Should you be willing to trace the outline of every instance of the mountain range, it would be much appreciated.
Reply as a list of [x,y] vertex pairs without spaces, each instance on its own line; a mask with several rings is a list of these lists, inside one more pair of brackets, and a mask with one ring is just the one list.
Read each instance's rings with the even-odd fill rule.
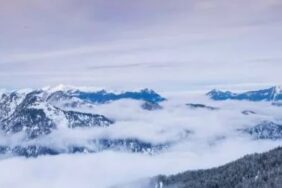
[[216,100],[239,100],[258,101],[281,101],[282,99],[282,89],[278,86],[260,90],[243,92],[241,93],[236,93],[228,91],[223,91],[215,89],[207,93],[206,95],[210,97],[211,99]]
[[111,139],[105,138],[88,140],[88,146],[80,145],[72,145],[65,148],[59,148],[39,145],[34,142],[31,144],[27,141],[39,139],[52,133],[58,130],[82,128],[103,127],[112,126],[115,122],[114,118],[107,117],[101,114],[89,113],[82,112],[80,108],[87,106],[91,108],[96,105],[100,105],[123,99],[141,101],[142,105],[139,107],[144,110],[154,110],[161,109],[160,102],[167,100],[152,90],[144,89],[139,91],[118,93],[108,92],[104,90],[91,92],[81,91],[77,89],[60,90],[48,89],[41,89],[39,90],[22,90],[2,93],[0,97],[0,127],[1,133],[7,136],[23,135],[24,144],[20,144],[12,146],[0,145],[0,153],[5,154],[22,155],[28,157],[48,154],[53,155],[62,153],[93,152],[101,151],[107,149],[112,149],[136,152],[151,152],[164,148],[166,144],[152,144],[148,142],[133,138],[119,139]]
[[[137,101],[140,105],[140,109],[148,112],[161,110],[164,108],[162,103],[169,100],[152,90],[148,89],[143,89],[139,91],[109,92],[105,90],[91,91],[87,91],[74,88],[70,89],[61,88],[59,89],[50,88],[46,89],[22,90],[7,92],[2,92],[0,99],[0,133],[5,137],[16,137],[20,134],[21,138],[20,143],[14,144],[10,144],[0,143],[0,154],[7,155],[17,155],[29,157],[35,157],[41,155],[55,155],[63,153],[71,153],[96,152],[103,151],[108,149],[122,151],[147,153],[151,154],[166,150],[178,141],[167,141],[159,143],[154,143],[147,140],[143,140],[135,136],[124,138],[111,138],[106,135],[99,138],[90,138],[84,143],[68,143],[62,147],[40,144],[37,141],[59,131],[86,129],[90,131],[95,128],[105,128],[114,126],[117,120],[113,117],[99,113],[95,113],[95,109],[120,100],[130,100]],[[214,100],[246,100],[259,102],[260,101],[278,101],[282,99],[282,95],[278,86],[267,89],[236,94],[228,91],[224,92],[217,90],[210,91],[207,96]],[[239,133],[249,135],[252,139],[275,140],[282,139],[282,126],[280,122],[269,120],[264,120],[254,124],[235,130]],[[214,111],[214,114],[219,113],[223,108],[206,104],[196,103],[187,103],[183,100],[183,106],[190,110],[203,109],[207,111],[199,111],[203,116],[210,111]],[[246,116],[257,116],[255,111],[246,109],[240,112]],[[193,134],[193,130],[185,130],[181,139],[185,139]],[[87,107],[92,110],[88,112],[81,110]]]

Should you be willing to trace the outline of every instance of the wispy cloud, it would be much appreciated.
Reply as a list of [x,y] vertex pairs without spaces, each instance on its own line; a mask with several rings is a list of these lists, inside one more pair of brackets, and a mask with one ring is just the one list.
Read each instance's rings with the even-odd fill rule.
[[[92,1],[88,0],[54,1],[14,0],[10,1],[0,1],[0,22],[1,26],[0,45],[0,86],[7,86],[8,79],[10,86],[17,87],[29,86],[34,87],[65,82],[69,84],[73,82],[84,85],[117,85],[121,83],[126,84],[130,76],[129,72],[134,71],[134,77],[128,85],[147,85],[150,80],[154,82],[149,84],[157,87],[165,81],[178,85],[183,84],[187,87],[193,83],[206,84],[222,84],[223,77],[227,83],[262,83],[282,83],[282,77],[275,74],[277,69],[272,66],[264,65],[253,66],[250,62],[254,59],[277,59],[277,66],[280,66],[282,30],[281,17],[281,1],[277,0],[263,1],[251,0],[245,1],[241,0],[231,3],[221,0],[196,0],[186,1],[182,0],[170,1],[137,1],[120,0],[113,2],[107,2],[99,0]],[[23,84],[23,80],[28,80],[28,75],[34,79]],[[263,75],[275,75],[264,79]],[[77,76],[76,71],[84,75]],[[13,75],[12,79],[6,75]],[[157,76],[152,78],[152,74]]]

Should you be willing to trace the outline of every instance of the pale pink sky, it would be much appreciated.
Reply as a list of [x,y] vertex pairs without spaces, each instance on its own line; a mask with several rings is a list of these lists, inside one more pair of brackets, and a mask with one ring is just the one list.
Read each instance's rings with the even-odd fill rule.
[[88,0],[0,0],[0,87],[40,87],[46,85],[67,84],[118,87],[157,87],[165,90],[176,89],[189,89],[189,87],[201,87],[211,85],[222,85],[255,84],[269,85],[282,83],[282,55],[282,0],[236,0],[232,1],[220,0]]

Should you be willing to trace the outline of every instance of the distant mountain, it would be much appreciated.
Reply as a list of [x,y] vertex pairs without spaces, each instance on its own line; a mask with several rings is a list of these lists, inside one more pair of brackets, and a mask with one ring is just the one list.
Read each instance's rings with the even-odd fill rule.
[[241,113],[245,115],[253,115],[257,113],[251,110],[243,110]]
[[213,90],[207,93],[207,96],[214,100],[239,100],[258,101],[278,101],[282,100],[282,91],[280,87],[276,86],[277,87],[273,87],[266,89],[254,91],[250,91],[241,93],[235,93],[228,91]]
[[72,128],[79,127],[108,126],[114,122],[108,118],[107,118],[102,115],[94,114],[90,114],[72,111],[66,111],[57,107],[53,105],[48,102],[47,97],[48,93],[41,90],[35,90],[23,95],[21,95],[14,92],[9,95],[3,93],[0,104],[2,115],[0,119],[0,129],[9,134],[14,134],[20,132],[24,132],[28,138],[33,138],[37,137],[41,135],[45,135],[49,134],[60,126],[64,126]]
[[[80,108],[85,106],[90,107],[94,104],[101,104],[123,99],[130,99],[143,101],[143,103],[140,107],[145,110],[155,110],[163,108],[158,104],[166,99],[152,90],[144,89],[137,92],[125,91],[127,92],[118,93],[108,92],[104,90],[92,92],[88,91],[82,91],[75,89],[55,89],[57,90],[49,89],[43,89],[39,90],[27,90],[24,92],[20,91],[8,92],[4,92],[0,97],[0,129],[4,130],[7,134],[12,134],[24,131],[28,134],[30,138],[48,134],[54,129],[55,129],[61,124],[65,124],[70,128],[81,127],[106,126],[114,123],[113,120],[102,115],[79,112]],[[71,111],[64,109],[72,109]]]
[[280,124],[275,123],[270,121],[264,121],[253,127],[248,128],[240,130],[241,131],[245,133],[250,134],[253,138],[258,139],[268,139],[273,140],[282,139],[282,125]]
[[[248,155],[238,160],[217,168],[207,169],[209,170],[203,170],[189,171],[175,175],[169,176],[159,176],[147,181],[144,181],[142,185],[143,187],[154,188],[228,188],[270,188],[282,188],[282,148],[281,147],[262,154],[256,154]],[[118,186],[121,188],[122,186]]]
[[273,102],[272,103],[273,106],[282,107],[282,102],[280,101],[277,102],[277,101]]
[[0,144],[0,154],[9,155],[17,155],[29,157],[35,157],[41,155],[55,155],[63,153],[92,152],[102,151],[107,149],[116,150],[120,150],[132,152],[138,152],[155,153],[167,147],[168,143],[158,144],[154,144],[133,138],[112,139],[110,138],[89,139],[86,145],[80,145],[68,143],[63,147],[43,145],[37,144],[36,140],[51,134],[57,130],[82,128],[103,127],[108,127],[116,122],[112,119],[99,114],[80,112],[81,108],[88,107],[91,109],[91,105],[107,103],[122,99],[130,99],[143,101],[142,108],[145,110],[155,110],[163,108],[157,103],[166,100],[152,90],[145,89],[138,92],[126,92],[118,94],[104,91],[90,92],[81,91],[76,89],[63,89],[59,90],[47,89],[40,89],[38,90],[25,90],[10,92],[3,92],[0,97],[0,133],[8,136],[12,136],[19,133],[24,137],[22,142],[12,146]]
[[165,101],[166,99],[154,91],[149,89],[145,89],[138,91],[128,91],[117,93],[111,92],[105,91],[107,90],[93,91],[83,91],[75,89],[66,89],[68,90],[63,90],[55,91],[49,96],[47,100],[52,103],[54,103],[58,104],[58,103],[66,105],[64,106],[75,107],[79,107],[80,105],[89,103],[94,104],[102,104],[124,99],[128,99],[142,101],[143,103],[141,107],[146,110],[150,110],[159,109],[161,108],[159,104],[161,102]]
[[13,156],[13,155],[17,156],[32,157],[36,157],[44,155],[52,155],[80,153],[93,153],[100,152],[106,150],[120,151],[127,152],[138,153],[155,154],[168,148],[169,144],[168,143],[160,144],[154,144],[140,140],[136,139],[116,139],[103,138],[97,139],[89,140],[87,144],[83,145],[71,144],[65,147],[51,146],[42,145],[38,144],[25,144],[13,146],[6,146],[0,145],[0,154],[8,156]]
[[72,111],[63,111],[68,123],[68,125],[70,128],[81,127],[98,127],[96,126],[102,127],[100,126],[104,127],[108,126],[114,123],[114,121],[109,119],[102,115],[93,114],[89,113],[85,113]]
[[120,93],[107,92],[106,90],[103,90],[95,92],[91,92],[77,91],[69,92],[71,96],[73,96],[86,101],[94,103],[105,103],[122,99],[129,99],[140,100],[152,103],[158,103],[164,101],[165,99],[154,91],[148,89],[144,89],[137,92],[128,91]]
[[150,111],[157,110],[161,110],[163,108],[160,104],[156,103],[149,102],[145,102],[141,105],[142,109]]
[[192,109],[200,109],[215,110],[219,110],[219,108],[217,107],[210,106],[202,104],[194,103],[189,103],[185,105],[189,107]]
[[12,92],[10,93],[3,93],[0,97],[0,120],[3,119],[4,119],[10,116],[18,105],[20,104],[25,97],[25,93]]

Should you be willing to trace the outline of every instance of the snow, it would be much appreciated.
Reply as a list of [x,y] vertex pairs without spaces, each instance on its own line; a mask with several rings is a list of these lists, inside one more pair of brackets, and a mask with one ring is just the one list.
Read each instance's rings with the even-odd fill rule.
[[[188,93],[171,95],[168,100],[161,103],[163,109],[155,111],[146,111],[140,108],[141,101],[127,100],[121,100],[105,104],[95,105],[81,104],[81,106],[69,108],[74,111],[85,112],[93,114],[101,114],[114,119],[116,123],[108,127],[98,127],[69,129],[67,120],[63,112],[44,100],[45,94],[39,93],[37,101],[29,106],[29,108],[42,109],[49,118],[55,121],[59,125],[57,130],[48,135],[27,142],[22,144],[34,143],[57,148],[64,149],[73,144],[95,148],[89,143],[89,139],[126,139],[133,138],[154,144],[167,143],[173,143],[167,150],[155,153],[149,148],[143,150],[152,154],[151,156],[143,154],[134,154],[123,151],[115,152],[104,152],[95,154],[75,155],[65,155],[53,157],[44,157],[37,159],[31,159],[23,162],[21,158],[17,158],[0,161],[1,174],[13,164],[17,164],[19,168],[31,169],[26,175],[16,171],[11,184],[9,177],[1,178],[0,183],[10,183],[14,188],[21,178],[31,180],[26,182],[25,186],[34,181],[40,185],[47,185],[43,178],[38,181],[37,172],[43,173],[47,176],[52,176],[52,171],[58,174],[63,180],[51,178],[51,187],[59,187],[66,180],[70,180],[69,185],[85,183],[89,187],[103,187],[128,180],[132,180],[158,174],[168,174],[190,169],[213,167],[235,159],[249,153],[265,151],[281,144],[281,140],[255,140],[250,136],[237,131],[243,128],[252,127],[265,120],[281,123],[282,108],[272,106],[270,103],[264,102],[232,101],[215,101],[211,100],[203,94],[192,95]],[[206,111],[189,109],[185,104],[191,102],[219,107],[218,111]],[[13,145],[22,143],[9,137],[0,137],[0,142]],[[109,183],[103,179],[105,173],[111,180],[117,172],[117,167],[122,168],[124,174],[118,174],[116,179]],[[255,114],[248,116],[241,114],[245,110],[255,111]],[[58,106],[75,101],[74,99],[59,101]],[[82,176],[70,178],[71,171],[76,172]],[[88,120],[87,116],[81,115],[81,120]],[[53,171],[49,169],[49,164],[53,167]],[[48,89],[42,93],[49,93]],[[88,153],[87,148],[82,151]],[[132,176],[132,171],[137,174]],[[241,148],[235,151],[234,148]],[[34,129],[39,128],[34,125]],[[128,147],[133,147],[133,143]],[[78,164],[83,164],[83,168]]]

